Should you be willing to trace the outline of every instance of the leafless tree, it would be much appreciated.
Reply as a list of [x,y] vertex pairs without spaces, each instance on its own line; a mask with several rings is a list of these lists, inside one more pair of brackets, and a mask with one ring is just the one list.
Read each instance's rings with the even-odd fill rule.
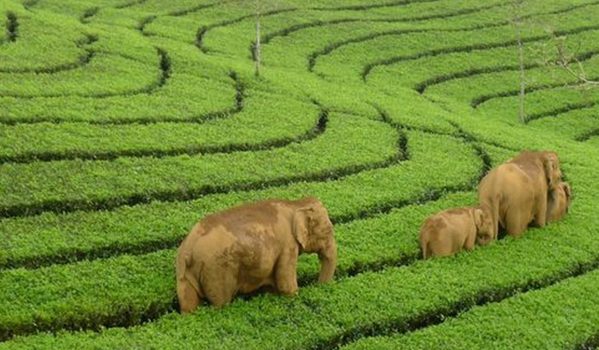
[[255,75],[260,77],[261,55],[261,46],[260,39],[261,41],[260,27],[261,15],[263,11],[262,6],[262,0],[255,0],[255,24],[256,36],[254,48],[255,70]]
[[557,36],[554,31],[550,31],[550,33],[555,51],[556,57],[554,61],[554,65],[562,69],[576,79],[576,85],[582,88],[599,87],[599,81],[593,79],[589,77],[582,63],[581,63],[578,55],[569,51],[567,47],[567,36]]
[[524,51],[524,47],[522,39],[522,27],[523,23],[522,18],[522,13],[524,5],[524,0],[516,0],[512,2],[512,7],[513,17],[512,21],[515,31],[518,52],[519,70],[520,75],[519,79],[520,83],[519,102],[519,120],[524,124],[526,120],[525,109],[525,95],[526,89],[525,72]]

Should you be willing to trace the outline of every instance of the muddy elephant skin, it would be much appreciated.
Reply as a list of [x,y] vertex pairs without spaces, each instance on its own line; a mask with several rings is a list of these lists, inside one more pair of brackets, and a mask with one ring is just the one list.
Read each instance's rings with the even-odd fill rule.
[[462,250],[472,250],[475,244],[485,245],[491,242],[493,238],[493,223],[490,208],[482,206],[483,207],[476,207],[449,209],[433,215],[426,219],[421,228],[420,233],[420,242],[422,254],[424,259],[435,256],[439,257],[452,255]]
[[295,201],[277,200],[267,200],[243,205],[204,217],[201,221],[196,224],[178,248],[176,262],[177,293],[181,312],[186,313],[193,311],[204,299],[218,307],[228,304],[237,293],[248,293],[264,286],[282,294],[291,295],[296,294],[298,290],[296,270],[298,255],[304,253],[318,253],[321,265],[319,282],[326,282],[332,279],[336,267],[337,249],[332,225],[326,209],[318,199],[310,197]]

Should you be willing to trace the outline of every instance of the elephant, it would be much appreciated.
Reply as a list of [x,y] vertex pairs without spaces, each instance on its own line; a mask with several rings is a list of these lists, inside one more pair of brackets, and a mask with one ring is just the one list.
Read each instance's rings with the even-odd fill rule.
[[498,236],[500,226],[506,230],[509,235],[516,237],[520,237],[531,223],[543,228],[547,222],[548,197],[558,188],[562,176],[559,159],[557,153],[549,151],[524,151],[515,157],[493,169],[482,179],[478,187],[479,203],[488,205],[491,209],[494,223],[494,239]]
[[557,221],[561,219],[568,213],[572,198],[572,191],[570,185],[566,182],[560,182],[559,187],[558,185],[557,190],[552,192],[549,197],[548,202],[547,214],[548,222],[552,222]]
[[428,217],[423,224],[420,231],[420,242],[422,254],[424,259],[434,256],[450,256],[462,250],[472,250],[475,244],[482,245],[489,244],[493,238],[493,224],[490,207],[485,206],[478,207],[456,208],[443,211]]
[[337,247],[332,223],[329,218],[327,210],[319,200],[311,196],[293,201],[271,199],[237,206],[205,217],[196,224],[177,249],[176,266],[177,294],[181,313],[185,314],[195,310],[204,299],[217,307],[228,304],[237,293],[249,293],[262,287],[269,288],[284,295],[294,295],[298,292],[297,273],[296,269],[298,256],[303,253],[317,253],[321,264],[318,282],[325,283],[332,279],[336,268],[337,258]]

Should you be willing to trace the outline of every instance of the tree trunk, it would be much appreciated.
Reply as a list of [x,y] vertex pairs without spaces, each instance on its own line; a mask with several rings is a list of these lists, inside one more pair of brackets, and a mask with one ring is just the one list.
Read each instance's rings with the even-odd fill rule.
[[258,0],[257,0],[256,5],[256,41],[254,50],[255,58],[255,74],[256,76],[260,76],[261,54],[260,31],[260,11],[259,4]]
[[519,119],[522,123],[526,123],[525,106],[525,92],[526,87],[525,82],[525,72],[524,55],[524,51],[521,34],[521,28],[522,22],[521,15],[522,5],[522,1],[518,1],[515,5],[514,9],[515,11],[515,20],[514,18],[516,33],[516,37],[518,49],[519,61],[520,81],[519,104]]

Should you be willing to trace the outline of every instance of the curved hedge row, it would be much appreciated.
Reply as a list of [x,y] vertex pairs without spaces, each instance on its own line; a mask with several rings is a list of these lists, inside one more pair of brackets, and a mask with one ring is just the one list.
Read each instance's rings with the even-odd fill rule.
[[[98,333],[88,332],[65,333],[17,338],[4,344],[12,348],[22,346],[68,347],[73,344],[102,347],[122,347],[141,346],[150,340],[155,346],[167,348],[190,346],[230,348],[242,346],[249,348],[267,347],[286,348],[309,347],[326,348],[345,343],[363,335],[384,334],[413,329],[439,322],[446,315],[453,315],[477,305],[510,297],[520,292],[546,287],[574,275],[582,274],[599,267],[598,248],[593,230],[585,229],[573,223],[585,221],[589,225],[597,224],[592,212],[587,210],[593,203],[593,192],[598,188],[588,182],[594,177],[591,170],[580,167],[568,169],[585,184],[591,186],[577,198],[576,208],[566,220],[542,230],[535,230],[520,239],[506,239],[490,246],[451,258],[420,261],[405,267],[385,269],[379,272],[366,272],[323,286],[302,287],[297,298],[284,298],[268,294],[247,301],[237,300],[225,309],[202,308],[191,316],[182,316],[175,313],[169,314],[153,322],[127,329],[116,328],[103,330]],[[2,275],[26,280],[29,273],[20,269]],[[165,271],[159,275],[169,280],[168,286],[173,290],[172,277]],[[120,257],[135,268],[144,264],[132,264],[129,257]],[[93,307],[94,303],[81,303],[81,307]],[[145,289],[134,288],[133,291],[147,293]],[[77,312],[62,314],[80,317]],[[202,336],[190,337],[199,330]],[[49,307],[61,307],[50,302]],[[157,292],[161,299],[165,292]],[[94,299],[97,308],[102,305]],[[312,275],[317,271],[313,265]],[[118,295],[111,295],[113,301]]]
[[[175,297],[173,274],[175,250],[171,249],[137,256],[124,256],[63,266],[54,266],[33,270],[12,270],[0,273],[0,285],[12,287],[0,290],[3,314],[0,318],[0,338],[6,338],[12,334],[29,333],[33,330],[50,330],[87,328],[96,329],[102,326],[126,326],[138,324],[146,319],[154,319],[172,310]],[[340,257],[337,275],[345,275],[413,261],[419,256],[418,242],[413,233],[417,231],[420,224],[417,216],[429,214],[444,206],[472,202],[472,194],[457,194],[423,206],[417,205],[395,210],[388,215],[337,225],[336,232],[339,249],[344,253]],[[298,274],[302,284],[312,283],[316,279],[318,267],[314,256],[301,256]],[[27,309],[30,303],[37,305],[35,310]],[[410,221],[405,221],[405,216],[415,217]],[[98,275],[102,275],[102,282],[98,284]],[[386,242],[385,246],[381,246],[381,241]],[[29,288],[34,283],[36,288]]]
[[[334,0],[262,2],[261,76],[253,76],[256,56],[253,5],[245,2],[137,0],[4,0],[0,5],[0,316],[0,348],[304,348],[435,346],[452,334],[465,334],[453,347],[523,347],[538,344],[583,347],[596,345],[595,295],[575,300],[564,292],[589,294],[596,278],[599,259],[596,235],[597,161],[596,90],[575,90],[576,80],[538,60],[540,52],[554,47],[543,24],[549,24],[558,35],[567,35],[564,47],[578,58],[591,78],[596,71],[598,0],[530,0],[520,9],[526,58],[528,124],[517,123],[517,56],[512,21],[515,9],[502,1],[400,0],[350,0],[340,4]],[[293,299],[265,293],[241,297],[220,311],[206,306],[185,317],[178,314],[173,269],[175,249],[193,224],[202,216],[240,203],[274,197],[291,199],[314,195],[324,202],[335,225],[339,251],[337,278],[331,285],[316,285],[319,264],[314,256],[302,256],[299,265],[300,294]],[[423,218],[442,209],[476,204],[476,185],[486,171],[524,149],[557,150],[565,176],[573,188],[574,200],[567,218],[542,229],[531,229],[521,240],[507,239],[448,259],[419,260],[418,231]],[[531,326],[518,329],[530,345],[509,337],[493,342],[515,328],[507,314],[550,330],[571,323],[571,331],[544,336]],[[502,312],[502,316],[473,336],[470,327]],[[537,318],[530,312],[541,306],[548,311]]]
[[531,121],[528,125],[544,132],[552,132],[561,136],[564,136],[577,141],[586,141],[596,132],[599,119],[597,106],[592,107],[576,109],[557,115],[553,118],[543,118]]
[[[416,90],[422,93],[428,89],[447,82],[455,82],[457,78],[463,83],[469,83],[467,79],[491,73],[504,72],[515,72],[519,70],[518,56],[514,55],[517,46],[504,47],[465,52],[452,53],[444,55],[423,58],[391,65],[378,69],[368,77],[371,84],[384,84],[395,83],[411,86]],[[569,36],[565,43],[566,51],[574,53],[578,60],[582,62],[586,61],[597,55],[598,50],[593,44],[585,45],[585,51],[580,50],[580,42],[585,41],[592,35],[596,35],[596,31],[588,31]],[[556,58],[553,52],[546,52],[543,57],[535,57],[531,55],[524,55],[525,71],[542,66],[541,58],[549,62]],[[532,43],[530,50],[536,49],[541,50],[543,46],[551,44],[550,39],[537,43]],[[489,97],[483,96],[473,101],[474,106],[484,103]],[[535,84],[536,80],[527,79]],[[450,92],[448,88],[443,92]],[[410,74],[400,74],[406,72]]]
[[[422,349],[440,348],[447,349],[482,348],[489,347],[511,349],[568,348],[572,349],[586,341],[593,335],[599,322],[599,294],[595,292],[599,281],[599,271],[595,270],[583,276],[565,280],[553,286],[540,290],[518,295],[496,304],[476,307],[454,319],[447,320],[442,325],[434,326],[402,336],[383,338],[367,338],[342,349],[395,349],[399,348]],[[563,295],[574,295],[577,297],[565,299]],[[592,346],[589,342],[588,349]]]
[[[165,121],[189,121],[196,122],[226,116],[241,110],[243,99],[243,78],[233,70],[223,67],[197,55],[197,50],[190,49],[178,43],[161,40],[156,40],[155,45],[168,53],[168,66],[156,71],[159,84],[153,89],[125,94],[121,96],[106,96],[102,98],[93,98],[81,96],[51,97],[35,97],[24,99],[12,97],[0,97],[0,103],[3,107],[0,111],[0,123],[11,124],[17,123],[62,122],[77,122],[82,121],[105,124],[118,124],[147,123]],[[94,52],[125,56],[133,60],[148,62],[148,52],[152,60],[158,60],[157,49],[144,43],[137,54],[131,54],[132,49],[122,49],[123,42],[117,39],[114,34],[105,38],[103,32],[95,44]],[[168,79],[161,82],[165,69],[168,69]],[[0,57],[5,57],[1,49]]]
[[3,164],[0,176],[0,215],[7,216],[31,215],[46,211],[71,211],[81,209],[105,209],[127,204],[143,203],[155,200],[175,200],[188,199],[212,193],[221,193],[239,189],[251,189],[288,183],[299,180],[326,179],[331,173],[352,173],[356,169],[378,167],[397,157],[397,133],[384,124],[353,117],[330,115],[327,130],[316,139],[271,150],[195,156],[150,157],[136,158],[123,157],[110,161],[91,161],[71,160],[22,164]]
[[[486,74],[457,79],[433,86],[427,90],[427,93],[442,95],[461,100],[475,106],[486,103],[494,98],[499,98],[513,96],[517,96],[520,90],[516,88],[519,84],[519,72],[515,70],[504,72],[493,72]],[[526,70],[526,92],[529,93],[554,88],[560,88],[569,85],[573,85],[580,84],[580,80],[564,69],[556,71],[555,67],[548,66],[536,68]],[[589,78],[599,77],[599,52],[580,63]],[[599,35],[599,31],[595,31],[586,34],[590,34]]]
[[[456,18],[452,25],[428,26],[424,27],[425,32],[406,33],[399,33],[394,36],[376,36],[369,40],[345,46],[320,59],[314,70],[337,79],[345,79],[362,77],[366,79],[376,70],[382,67],[424,58],[461,52],[465,52],[512,46],[516,43],[511,35],[506,36],[506,33],[511,33],[512,27],[505,20],[485,22],[478,25],[462,24],[461,18]],[[537,20],[555,24],[555,35],[569,35],[591,30],[597,29],[596,24],[587,15],[599,11],[599,6],[579,7],[564,6],[561,2],[547,4],[563,11],[543,16],[534,16]],[[523,34],[523,41],[527,43],[545,40],[550,37],[543,30],[533,27]],[[344,61],[346,57],[352,57],[351,64],[338,65],[338,61]],[[570,20],[566,22],[556,22],[566,12]],[[442,42],[433,39],[441,34],[445,37]],[[281,50],[285,46],[279,45],[277,50]],[[476,35],[466,35],[475,31]],[[545,11],[549,13],[554,11]]]
[[[351,10],[331,7],[306,7],[306,3],[298,1],[288,1],[283,5],[269,5],[265,20],[268,30],[263,36],[263,42],[268,43],[274,39],[311,28],[321,28],[331,24],[363,22],[365,18],[389,22],[409,22],[438,17],[444,18],[448,17],[447,12],[452,11],[457,15],[466,10],[477,8],[474,1],[460,2],[457,12],[455,2],[444,0],[435,1],[397,2],[388,3],[386,7],[373,6]],[[154,34],[187,41],[191,39],[187,33],[197,30],[201,32],[206,29],[202,34],[201,42],[204,49],[224,51],[230,53],[238,53],[242,48],[247,50],[247,43],[254,40],[247,28],[251,26],[251,18],[248,14],[247,6],[233,4],[225,8],[215,7],[194,16],[188,16],[177,22],[177,29],[172,28],[175,21],[171,18],[163,17],[153,22],[149,28]],[[201,20],[207,24],[198,29],[197,20]],[[227,34],[231,32],[233,26],[237,37],[233,38]],[[234,19],[222,21],[222,17],[234,17]],[[280,13],[284,10],[294,11],[289,14]],[[223,36],[227,36],[227,40],[222,40]],[[320,33],[324,35],[329,35],[325,32]],[[245,36],[242,41],[241,35]],[[426,16],[421,15],[426,12]]]
[[131,94],[143,92],[147,93],[161,86],[166,74],[160,67],[162,62],[166,62],[169,56],[165,53],[157,55],[155,61],[144,63],[133,61],[127,58],[115,55],[95,55],[92,61],[84,67],[54,74],[14,73],[0,73],[1,84],[0,89],[0,97],[28,98],[39,97],[66,97],[71,96],[102,97]]
[[[562,86],[531,92],[526,95],[527,106],[526,113],[526,121],[529,122],[546,118],[559,118],[559,116],[571,111],[595,108],[599,100],[597,90],[592,89],[582,93],[576,89]],[[484,113],[498,119],[504,118],[517,115],[517,110],[513,104],[517,100],[517,96],[509,97],[491,100],[481,105],[478,109],[480,113]],[[555,99],[559,97],[559,101]]]
[[285,96],[255,92],[244,98],[243,110],[224,119],[209,120],[202,124],[190,122],[158,122],[149,124],[105,125],[66,122],[57,124],[47,123],[25,124],[0,127],[0,162],[31,162],[36,160],[89,159],[112,159],[123,156],[163,156],[181,154],[190,154],[258,150],[271,147],[280,147],[295,141],[300,141],[314,137],[324,130],[328,112],[320,110],[316,105],[287,98]]
[[[18,39],[8,45],[1,45],[0,50],[0,72],[5,73],[36,72],[52,72],[74,68],[84,65],[87,61],[88,54],[84,48],[91,43],[78,23],[65,17],[48,12],[41,14],[32,15],[15,2],[9,1],[2,5],[3,9],[10,11],[18,18]],[[57,50],[48,49],[53,47],[61,49]]]
[[[483,164],[471,148],[450,137],[423,134],[418,132],[408,132],[409,161],[347,175],[332,173],[330,181],[301,181],[289,185],[245,192],[235,192],[211,195],[189,202],[156,202],[121,208],[105,212],[76,212],[65,214],[44,213],[38,216],[0,220],[0,230],[5,238],[0,249],[0,266],[38,266],[58,262],[68,262],[88,258],[95,258],[128,252],[143,253],[162,248],[176,246],[197,218],[240,202],[276,197],[291,199],[309,195],[317,195],[326,204],[333,221],[340,223],[387,212],[393,208],[438,197],[446,192],[472,188],[481,174]],[[451,166],[451,171],[444,171],[425,178],[412,177],[411,173],[434,172],[435,164]]]

